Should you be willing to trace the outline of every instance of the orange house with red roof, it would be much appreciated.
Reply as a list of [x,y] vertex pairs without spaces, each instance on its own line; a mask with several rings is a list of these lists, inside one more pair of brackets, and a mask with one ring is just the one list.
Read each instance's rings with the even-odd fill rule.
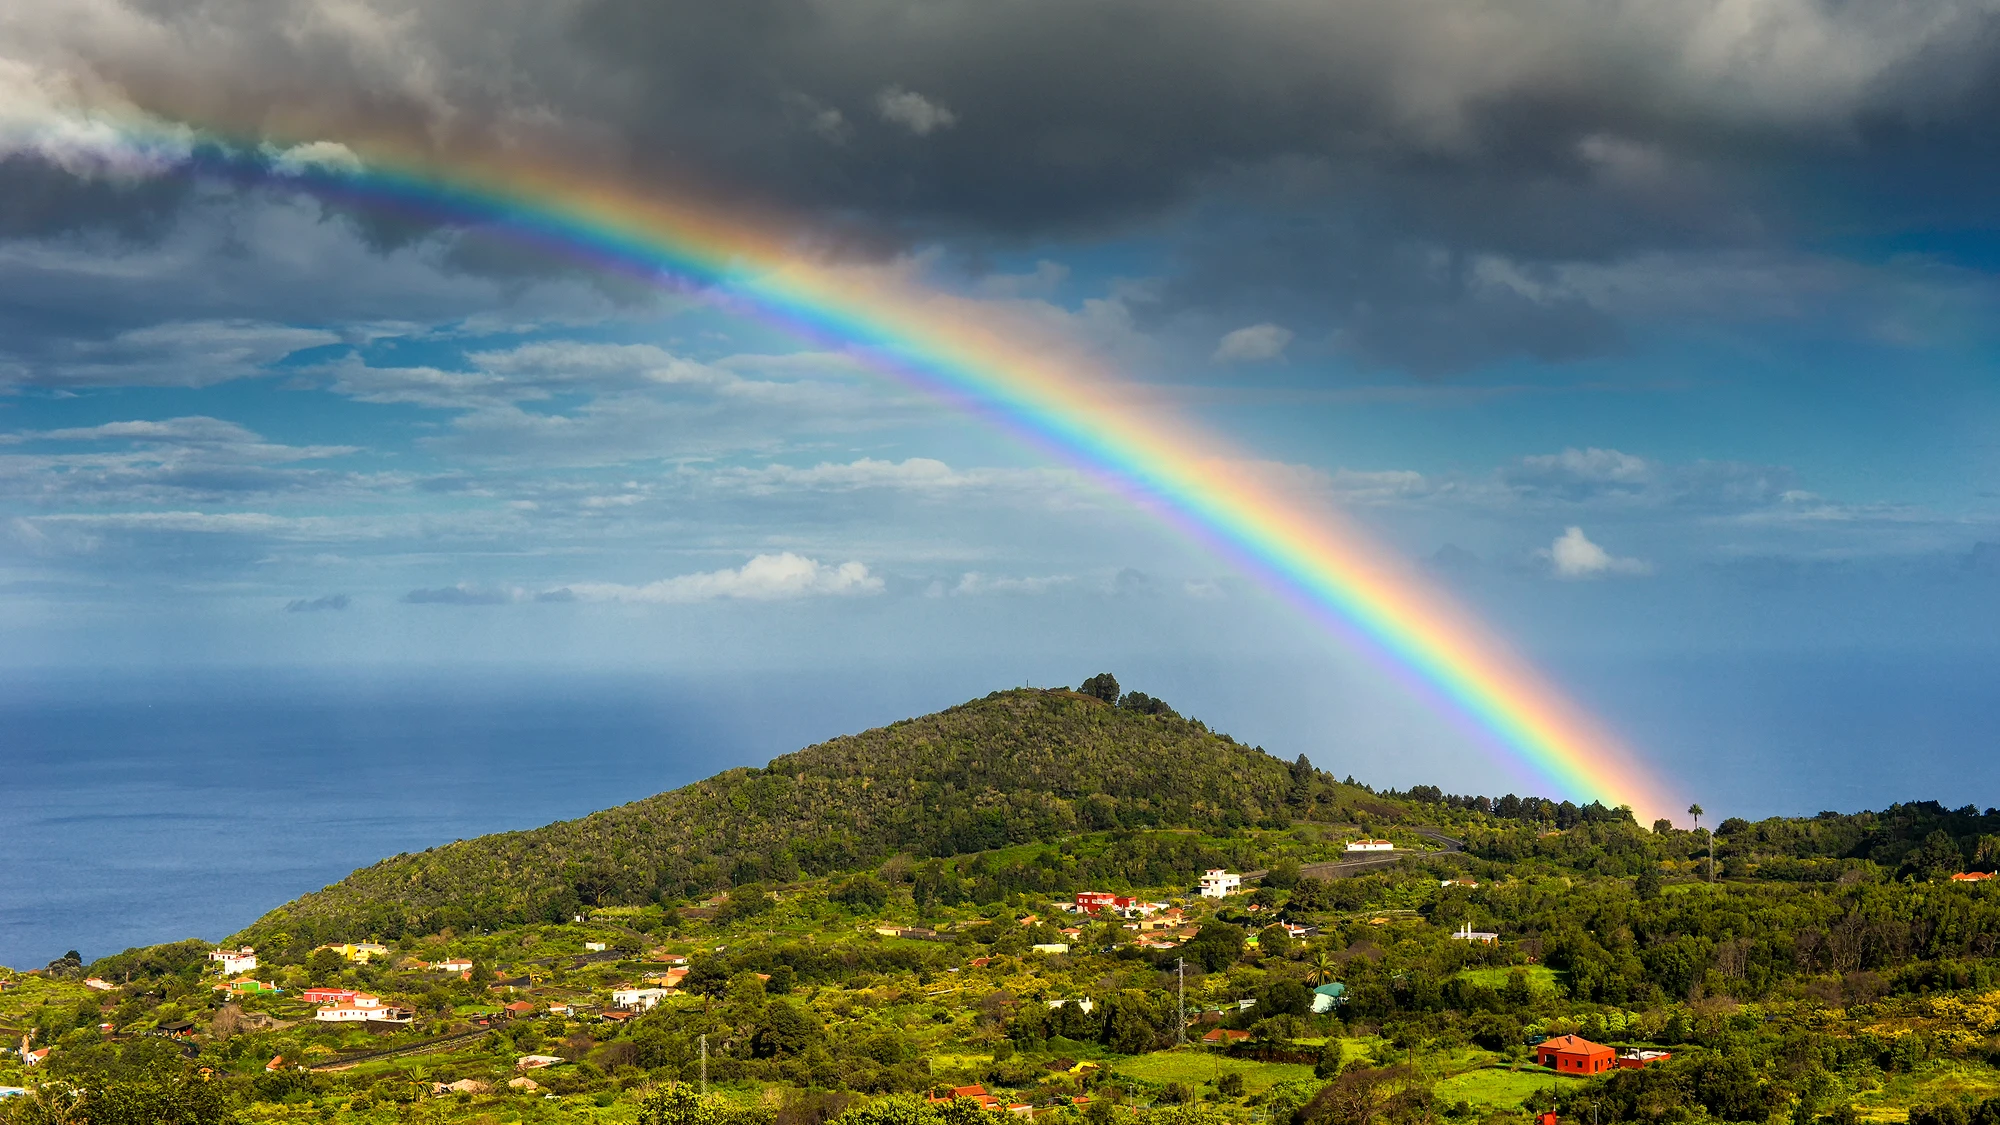
[[1612,1048],[1586,1040],[1574,1035],[1565,1035],[1546,1040],[1535,1048],[1537,1064],[1566,1074],[1595,1075],[1612,1069],[1615,1065],[1615,1053]]

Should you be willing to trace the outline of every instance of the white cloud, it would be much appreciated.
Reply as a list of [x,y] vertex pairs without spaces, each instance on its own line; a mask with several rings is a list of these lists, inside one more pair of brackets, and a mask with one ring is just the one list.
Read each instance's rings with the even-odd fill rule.
[[957,121],[957,115],[946,106],[914,91],[906,90],[899,86],[890,86],[879,91],[876,97],[876,106],[883,119],[892,123],[902,125],[918,136],[925,136],[934,131],[951,128]]
[[1521,459],[1524,466],[1539,473],[1558,475],[1580,481],[1613,482],[1621,483],[1643,481],[1652,475],[1652,467],[1646,459],[1616,450],[1593,448],[1581,449],[1569,448],[1558,454],[1528,456]]
[[1571,526],[1542,554],[1550,560],[1555,577],[1570,580],[1579,580],[1615,575],[1646,575],[1652,572],[1651,565],[1639,559],[1613,556],[1602,547],[1588,539],[1580,527]]
[[237,319],[170,322],[129,330],[107,340],[68,343],[51,361],[27,361],[34,382],[72,386],[159,386],[196,388],[266,373],[269,365],[297,351],[341,342],[334,332]]
[[654,604],[680,604],[728,599],[767,601],[788,600],[820,596],[866,596],[880,593],[885,585],[880,577],[871,574],[867,566],[855,560],[832,566],[790,552],[774,555],[757,555],[742,567],[674,577],[639,586],[608,584],[572,584],[568,587],[579,599]]
[[346,145],[331,141],[315,141],[272,152],[272,166],[275,171],[288,176],[296,176],[316,171],[339,173],[357,173],[365,167],[358,155]]
[[1222,363],[1255,362],[1282,358],[1286,348],[1294,338],[1294,332],[1281,326],[1267,322],[1236,329],[1223,336],[1212,356],[1212,361]]
[[953,595],[966,596],[989,595],[1040,595],[1075,582],[1074,576],[1062,575],[1031,577],[990,577],[978,572],[969,572],[964,574],[952,591]]

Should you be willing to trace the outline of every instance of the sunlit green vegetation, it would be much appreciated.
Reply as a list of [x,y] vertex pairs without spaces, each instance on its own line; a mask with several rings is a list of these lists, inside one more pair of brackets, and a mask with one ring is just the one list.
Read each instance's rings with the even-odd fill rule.
[[[0,1031],[51,1053],[35,1067],[0,1057],[0,1083],[35,1090],[0,1102],[0,1122],[39,1125],[584,1121],[687,1125],[970,1125],[988,1118],[968,1101],[925,1103],[932,1091],[975,1085],[1054,1124],[1471,1125],[1553,1108],[1572,1121],[1681,1123],[2000,1125],[2000,889],[1948,876],[2000,865],[2000,816],[1917,803],[1868,814],[1718,825],[1713,873],[1708,832],[1636,824],[1627,811],[1524,798],[1377,791],[1230,741],[1146,698],[1122,706],[1086,693],[1017,691],[815,748],[583,820],[393,858],[263,917],[246,934],[276,995],[224,995],[199,941],[151,947],[89,963],[59,962],[0,993]],[[1593,1078],[1560,1078],[1533,1066],[1531,1043],[1568,1032],[1621,1048],[1667,1048],[1673,1058]],[[322,1024],[307,987],[358,989],[414,1014],[409,1025]],[[1174,923],[1081,917],[1059,908],[1081,889],[1115,890],[1185,910]],[[1333,879],[1312,874],[1361,834],[1389,836],[1408,854],[1396,866]],[[1241,895],[1217,903],[1189,893],[1207,866],[1267,872]],[[613,1012],[613,989],[660,983],[672,988],[652,1010]],[[377,941],[390,951],[357,964],[325,944]],[[1317,1012],[1314,985],[1343,984],[1340,1003]],[[1464,923],[1502,936],[1492,945],[1452,938]]]

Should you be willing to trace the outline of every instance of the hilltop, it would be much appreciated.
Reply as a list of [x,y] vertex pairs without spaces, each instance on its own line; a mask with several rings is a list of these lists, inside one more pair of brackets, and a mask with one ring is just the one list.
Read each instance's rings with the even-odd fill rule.
[[1294,819],[1399,818],[1405,807],[1314,769],[1302,758],[1290,763],[1218,733],[1137,692],[1118,698],[1111,700],[1065,689],[1001,691],[941,712],[838,738],[774,759],[764,769],[741,768],[623,806],[533,830],[490,835],[384,860],[266,915],[240,937],[268,944],[275,935],[312,943],[565,919],[588,908],[698,897],[745,881],[788,881],[871,867],[892,856],[945,857],[1111,829],[1282,827]]

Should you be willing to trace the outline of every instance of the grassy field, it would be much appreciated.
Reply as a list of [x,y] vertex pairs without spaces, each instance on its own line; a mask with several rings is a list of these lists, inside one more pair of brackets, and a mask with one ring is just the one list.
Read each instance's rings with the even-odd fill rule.
[[[1463,969],[1459,975],[1472,983],[1497,990],[1503,988],[1514,969],[1510,968]],[[1540,994],[1554,994],[1559,991],[1555,972],[1542,965],[1521,966],[1526,974],[1531,990]]]
[[1879,1088],[1858,1093],[1851,1100],[1862,1118],[1874,1121],[1898,1121],[1906,1119],[1910,1106],[1952,1101],[1983,1100],[2000,1094],[2000,1077],[1990,1068],[1943,1062],[1906,1074],[1886,1074]]
[[80,1002],[101,996],[79,983],[34,976],[18,976],[13,987],[0,993],[0,1021],[11,1023],[26,1016],[33,1010],[45,1004],[73,1008]]
[[1502,1109],[1519,1109],[1526,1097],[1538,1090],[1568,1080],[1549,1071],[1538,1069],[1510,1070],[1490,1068],[1466,1072],[1441,1081],[1434,1089],[1435,1097],[1448,1104],[1463,1100],[1475,1106],[1486,1106]]
[[1197,1085],[1213,1082],[1225,1073],[1240,1073],[1248,1093],[1261,1092],[1280,1082],[1309,1079],[1313,1076],[1313,1067],[1301,1064],[1269,1063],[1230,1058],[1196,1049],[1187,1049],[1145,1055],[1123,1060],[1112,1067],[1114,1073],[1145,1082],[1163,1084],[1177,1081]]

